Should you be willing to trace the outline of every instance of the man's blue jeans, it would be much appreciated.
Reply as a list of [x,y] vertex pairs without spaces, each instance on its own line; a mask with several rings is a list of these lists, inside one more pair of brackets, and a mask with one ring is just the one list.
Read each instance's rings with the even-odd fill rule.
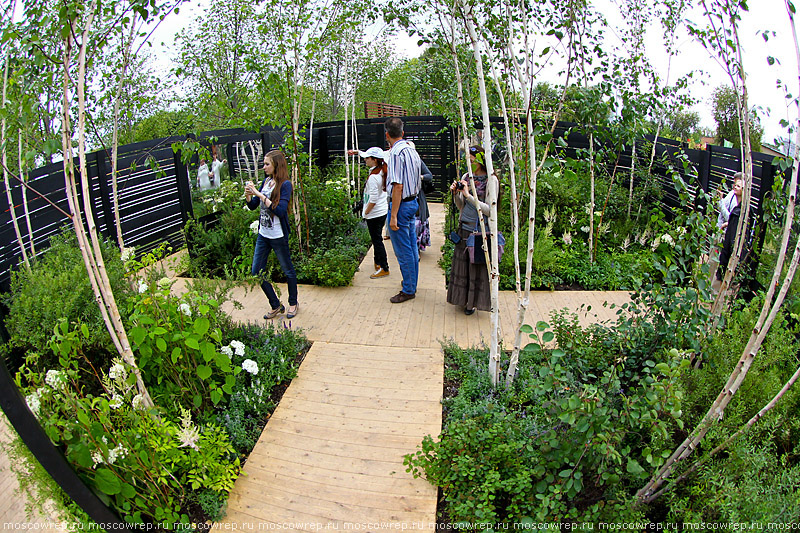
[[[288,302],[290,306],[297,305],[297,276],[291,258],[288,244],[284,238],[274,239],[268,239],[259,234],[257,237],[251,270],[251,274],[264,276],[263,271],[265,270],[269,253],[274,250],[287,281],[289,295]],[[262,277],[261,287],[267,298],[272,310],[280,307],[280,301],[271,283],[267,279]]]
[[[416,294],[419,269],[419,250],[417,244],[415,226],[415,217],[418,207],[418,203],[416,199],[400,203],[397,215],[398,230],[390,229],[389,233],[393,248],[402,276],[402,292],[411,295]],[[391,220],[392,205],[390,202],[387,220]]]

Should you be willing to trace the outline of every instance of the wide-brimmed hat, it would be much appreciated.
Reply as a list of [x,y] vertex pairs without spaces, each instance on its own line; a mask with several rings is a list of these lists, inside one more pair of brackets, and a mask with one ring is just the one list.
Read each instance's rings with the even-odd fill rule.
[[386,156],[384,150],[377,147],[371,147],[365,151],[358,151],[359,156],[363,158],[372,157],[377,159],[381,159],[385,160]]

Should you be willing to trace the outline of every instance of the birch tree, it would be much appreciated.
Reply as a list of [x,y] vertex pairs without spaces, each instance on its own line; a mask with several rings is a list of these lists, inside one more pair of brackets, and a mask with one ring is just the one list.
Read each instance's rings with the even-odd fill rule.
[[[92,215],[86,155],[87,144],[86,133],[86,75],[87,51],[93,43],[92,30],[96,20],[104,14],[96,0],[87,5],[76,3],[60,13],[57,22],[62,28],[63,43],[61,69],[63,80],[62,119],[62,144],[65,184],[70,215],[93,291],[105,323],[117,350],[136,376],[136,387],[146,406],[150,408],[153,404],[142,379],[115,300],[102,255],[96,225]],[[73,137],[77,135],[78,169],[74,166]],[[77,118],[77,126],[73,132],[72,119],[73,112]],[[81,192],[78,191],[77,173],[80,177]]]
[[[792,282],[800,257],[800,240],[796,244],[788,269],[784,275],[784,265],[793,223],[798,179],[797,149],[795,150],[794,165],[789,187],[780,247],[777,256],[772,278],[767,288],[763,305],[744,350],[722,389],[699,424],[677,448],[646,485],[636,493],[640,502],[651,502],[663,492],[662,486],[680,464],[691,456],[712,426],[722,419],[726,408],[743,383],[782,304]],[[744,145],[748,150],[743,156],[745,168],[746,184],[737,239],[728,269],[734,269],[743,244],[742,231],[746,224],[746,215],[749,198],[751,163],[749,151],[747,93],[740,44],[738,39],[739,5],[724,1],[704,4],[710,27],[704,32],[695,32],[703,39],[710,38],[704,45],[719,54],[734,84],[741,89],[742,100],[738,107],[743,125],[741,135]],[[787,0],[786,5],[795,41],[795,53],[800,73],[800,53],[794,19],[794,6]],[[726,274],[723,286],[714,307],[719,313],[718,305],[722,298],[722,294],[733,273],[729,270]],[[790,386],[797,378],[793,376],[786,385]],[[784,391],[776,395],[775,403],[783,395]],[[771,402],[761,410],[770,409]],[[756,420],[744,425],[749,428]],[[800,142],[800,129],[798,129],[798,142]],[[777,286],[781,287],[776,296]]]

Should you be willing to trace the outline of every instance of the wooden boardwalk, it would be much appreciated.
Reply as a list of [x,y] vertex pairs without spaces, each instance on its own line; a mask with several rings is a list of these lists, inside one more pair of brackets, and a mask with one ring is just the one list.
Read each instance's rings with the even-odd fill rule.
[[[390,304],[389,297],[399,292],[401,277],[388,240],[391,276],[372,281],[372,251],[368,253],[351,286],[339,288],[299,286],[300,311],[291,326],[303,329],[314,344],[250,456],[232,492],[226,518],[215,527],[223,529],[310,531],[324,529],[360,531],[434,531],[437,490],[424,480],[412,478],[403,465],[403,455],[414,451],[425,435],[440,433],[443,380],[443,357],[440,342],[452,340],[462,346],[478,345],[490,337],[490,314],[482,311],[466,317],[462,309],[446,303],[445,279],[437,263],[443,241],[443,205],[431,204],[432,246],[421,254],[419,286],[416,299],[402,304]],[[615,311],[603,306],[603,302],[620,304],[628,300],[627,292],[534,292],[527,313],[527,323],[548,319],[551,311],[565,307],[574,311],[591,304],[592,312],[579,318],[584,323],[615,318]],[[268,306],[261,291],[235,290],[233,296],[244,308],[227,307],[236,321],[260,321]],[[501,327],[505,347],[511,348],[516,327],[517,306],[515,293],[500,293]]]

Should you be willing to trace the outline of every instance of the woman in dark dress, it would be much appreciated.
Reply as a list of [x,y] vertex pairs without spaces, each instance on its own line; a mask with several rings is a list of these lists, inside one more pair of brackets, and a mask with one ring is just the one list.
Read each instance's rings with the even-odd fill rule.
[[[474,263],[470,261],[467,239],[473,232],[480,231],[478,212],[482,214],[487,232],[489,226],[488,217],[490,213],[490,206],[486,199],[487,184],[490,179],[483,163],[484,150],[479,146],[472,146],[469,150],[477,196],[477,200],[471,193],[469,182],[469,174],[465,174],[460,180],[453,183],[450,188],[456,205],[460,212],[457,232],[462,239],[455,245],[447,294],[447,302],[464,308],[465,314],[472,315],[476,309],[491,311],[490,282],[486,262]],[[491,176],[495,186],[495,190],[499,190],[499,183],[496,176]],[[484,253],[481,249],[474,253]]]

